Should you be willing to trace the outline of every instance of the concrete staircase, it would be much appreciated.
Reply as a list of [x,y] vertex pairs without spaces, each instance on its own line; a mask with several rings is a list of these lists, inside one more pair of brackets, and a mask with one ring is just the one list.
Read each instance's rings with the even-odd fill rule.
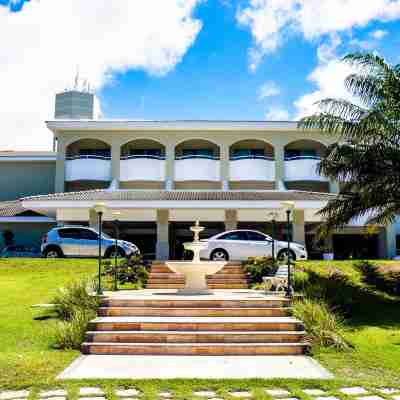
[[104,298],[98,312],[99,317],[90,322],[85,342],[82,346],[82,353],[87,354],[146,355],[297,355],[305,353],[306,345],[303,341],[305,333],[301,322],[291,317],[290,300],[283,298],[273,298],[257,296],[254,292],[224,293],[218,291],[212,298],[203,298],[196,296],[189,298],[183,296],[154,294],[140,297],[138,295]]
[[[221,270],[213,275],[209,275],[207,279],[208,287],[212,289],[243,289],[248,288],[248,284],[246,275],[244,272],[240,263],[230,262]],[[151,268],[149,279],[146,288],[149,289],[176,289],[184,287],[185,279],[183,275],[173,272],[163,263],[159,262],[155,262]]]

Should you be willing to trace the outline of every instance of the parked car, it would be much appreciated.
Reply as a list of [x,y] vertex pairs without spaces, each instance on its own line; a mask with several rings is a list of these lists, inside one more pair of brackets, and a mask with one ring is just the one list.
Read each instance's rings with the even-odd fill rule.
[[32,258],[36,258],[40,257],[40,250],[37,248],[18,245],[9,245],[4,248],[0,254],[0,257],[4,258],[21,257]]
[[290,253],[291,260],[299,259],[306,260],[308,255],[304,245],[293,242],[290,243],[290,248],[288,254],[288,249],[287,242],[274,240],[269,236],[257,231],[251,230],[233,230],[218,234],[206,240],[208,243],[208,248],[200,252],[200,257],[204,259],[215,260],[245,260],[249,257],[256,256],[272,256],[272,245],[274,242],[276,257],[281,260],[287,258]]
[[[83,226],[64,226],[51,229],[42,239],[41,251],[43,256],[47,258],[70,257],[94,257],[98,256],[99,246],[99,233],[94,229]],[[130,242],[119,240],[117,249],[119,257],[128,257],[141,253],[136,245]],[[102,255],[106,258],[115,256],[115,240],[106,234],[102,233],[101,243]]]

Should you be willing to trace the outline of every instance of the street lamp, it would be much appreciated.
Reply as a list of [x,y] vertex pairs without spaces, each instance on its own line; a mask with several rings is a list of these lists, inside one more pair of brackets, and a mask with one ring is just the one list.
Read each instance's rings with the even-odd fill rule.
[[101,285],[101,274],[102,252],[102,218],[106,208],[104,203],[97,203],[94,207],[94,211],[95,211],[98,217],[98,271],[98,282],[97,293],[98,295],[102,295],[103,293]]
[[290,298],[293,297],[292,277],[291,274],[291,261],[290,240],[291,242],[290,233],[290,215],[293,210],[295,205],[293,201],[286,201],[282,202],[282,208],[285,210],[287,218],[287,257],[288,277],[288,281],[286,291],[286,296]]
[[121,216],[121,212],[117,211],[116,211],[111,214],[114,216],[115,232],[115,252],[114,257],[115,255],[115,260],[114,283],[114,291],[118,291],[118,274],[117,270],[118,266],[118,249],[119,229],[119,219],[117,219]]
[[276,231],[276,220],[278,216],[278,213],[275,211],[273,211],[269,213],[269,217],[271,218],[272,226],[272,257],[275,262],[276,257],[275,256],[275,249]]

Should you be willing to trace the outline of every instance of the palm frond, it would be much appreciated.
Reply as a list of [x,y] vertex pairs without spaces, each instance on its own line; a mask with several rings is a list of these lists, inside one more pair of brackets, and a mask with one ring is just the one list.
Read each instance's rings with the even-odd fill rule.
[[382,88],[384,81],[379,77],[363,74],[350,74],[345,80],[345,86],[348,91],[354,96],[359,98],[363,104],[367,106],[371,106],[383,97],[383,92]]

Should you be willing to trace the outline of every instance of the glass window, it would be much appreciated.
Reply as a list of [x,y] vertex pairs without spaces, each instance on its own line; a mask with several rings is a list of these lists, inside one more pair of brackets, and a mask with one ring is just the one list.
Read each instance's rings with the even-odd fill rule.
[[109,149],[80,149],[79,152],[80,156],[93,156],[106,157],[106,158],[111,156],[111,150]]
[[90,230],[85,229],[81,229],[79,233],[80,239],[89,240],[98,240],[98,234]]
[[253,241],[266,241],[267,237],[260,233],[251,231],[249,231],[247,232],[248,240]]
[[400,255],[400,235],[396,235],[396,255]]
[[59,236],[62,238],[79,239],[80,237],[79,233],[80,231],[79,229],[73,228],[66,228],[64,229],[59,229],[58,232]]
[[230,232],[226,234],[221,236],[219,239],[224,240],[247,240],[247,235],[245,231],[236,231],[234,232]]
[[131,148],[129,151],[129,155],[134,156],[147,156],[145,155],[159,157],[161,156],[161,149],[137,149]]
[[213,157],[213,150],[211,149],[183,149],[182,151],[182,155],[185,156],[198,156]]

